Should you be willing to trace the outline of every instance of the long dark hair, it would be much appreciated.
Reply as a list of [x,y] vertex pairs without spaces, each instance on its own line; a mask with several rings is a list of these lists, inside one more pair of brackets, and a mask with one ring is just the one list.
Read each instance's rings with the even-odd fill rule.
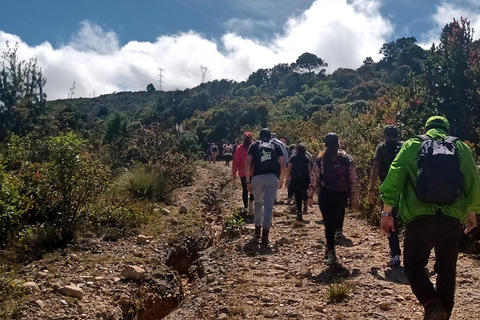
[[332,161],[334,161],[335,160],[339,149],[339,145],[325,145],[325,149],[319,153],[318,157]]
[[301,143],[299,143],[296,147],[296,151],[297,155],[301,156],[305,156],[306,152],[306,148],[305,144]]

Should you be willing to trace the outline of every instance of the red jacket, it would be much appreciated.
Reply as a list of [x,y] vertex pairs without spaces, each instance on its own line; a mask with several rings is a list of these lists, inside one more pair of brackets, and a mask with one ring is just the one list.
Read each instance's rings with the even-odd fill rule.
[[237,148],[234,155],[232,167],[232,175],[235,175],[238,170],[238,174],[240,178],[245,176],[245,167],[248,150],[248,146],[246,149],[243,144],[242,144],[237,147]]

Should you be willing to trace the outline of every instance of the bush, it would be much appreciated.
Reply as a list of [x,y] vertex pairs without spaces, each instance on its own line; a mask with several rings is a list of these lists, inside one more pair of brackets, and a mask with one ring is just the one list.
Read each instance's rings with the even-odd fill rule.
[[0,248],[5,247],[8,242],[14,237],[14,231],[19,225],[21,218],[21,211],[19,210],[20,196],[18,188],[14,182],[14,178],[5,171],[5,167],[0,165]]
[[128,175],[128,184],[127,189],[134,197],[141,198],[145,198],[155,200],[165,200],[167,195],[169,192],[169,186],[166,178],[162,172],[157,171],[148,169],[144,167],[139,167],[132,170]]
[[240,210],[241,209],[237,208],[233,210],[232,214],[226,217],[223,230],[223,234],[230,238],[234,238],[239,236],[244,233],[246,229],[245,226],[243,218],[241,217]]
[[332,303],[337,303],[342,301],[346,298],[347,298],[350,291],[350,289],[348,285],[344,284],[331,284],[327,290],[327,295],[329,299]]

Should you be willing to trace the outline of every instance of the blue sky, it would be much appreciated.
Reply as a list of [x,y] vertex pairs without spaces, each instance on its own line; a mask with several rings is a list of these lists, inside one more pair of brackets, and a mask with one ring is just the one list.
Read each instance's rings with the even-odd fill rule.
[[241,81],[258,68],[268,68],[277,63],[294,61],[303,52],[311,52],[329,62],[329,73],[339,67],[357,68],[368,55],[378,60],[378,50],[382,43],[404,36],[415,36],[421,45],[428,46],[438,39],[441,28],[455,17],[467,16],[475,28],[480,30],[480,0],[402,0],[159,0],[76,0],[0,0],[0,7],[4,13],[0,22],[0,51],[5,51],[5,41],[19,42],[22,57],[37,57],[47,78],[47,93],[50,99],[66,97],[73,82],[77,82],[75,96],[89,96],[125,90],[144,90],[150,81],[157,87],[158,67],[165,69],[164,90],[197,86],[201,78],[200,65],[208,66],[207,80],[225,78]]

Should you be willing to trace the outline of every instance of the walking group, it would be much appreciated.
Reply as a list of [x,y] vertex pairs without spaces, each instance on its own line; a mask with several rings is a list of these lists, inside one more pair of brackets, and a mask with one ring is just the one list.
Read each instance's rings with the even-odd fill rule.
[[[466,234],[476,226],[475,212],[480,212],[480,177],[470,148],[457,138],[448,136],[450,125],[446,117],[432,116],[425,124],[425,134],[414,137],[403,143],[400,141],[398,127],[390,125],[385,127],[383,141],[376,147],[367,201],[374,204],[378,180],[380,180],[380,196],[383,206],[380,228],[387,235],[391,256],[387,264],[391,267],[398,267],[402,263],[398,231],[399,219],[405,225],[403,262],[405,274],[417,299],[424,307],[426,320],[440,320],[449,319],[453,311],[458,251],[458,244],[462,227]],[[300,142],[288,152],[284,143],[266,128],[261,130],[257,142],[249,131],[245,133],[241,142],[232,152],[233,156],[232,173],[234,177],[238,174],[242,183],[242,197],[245,212],[252,214],[255,226],[254,237],[265,245],[269,243],[269,234],[272,224],[273,209],[278,188],[288,186],[288,195],[295,198],[297,220],[302,221],[308,206],[313,207],[315,195],[323,218],[326,240],[325,263],[330,266],[336,263],[335,238],[343,237],[343,223],[346,207],[357,208],[360,200],[360,184],[353,158],[345,150],[337,134],[329,133],[325,136],[323,150],[314,161],[304,144]],[[434,286],[425,270],[432,250],[435,249],[435,262],[436,282]]]

